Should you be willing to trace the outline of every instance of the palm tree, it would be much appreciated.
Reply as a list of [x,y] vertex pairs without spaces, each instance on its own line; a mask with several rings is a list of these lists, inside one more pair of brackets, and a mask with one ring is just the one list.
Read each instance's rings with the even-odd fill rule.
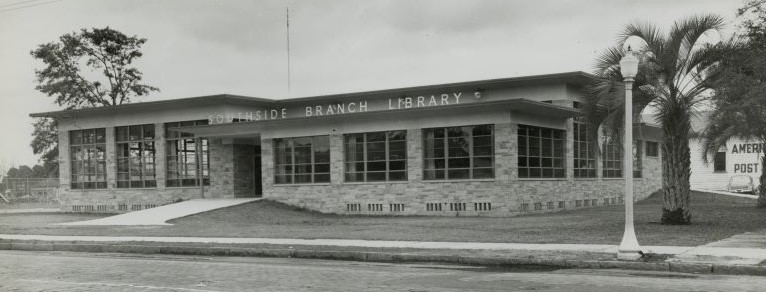
[[[752,42],[746,44],[735,42],[721,45],[721,61],[717,67],[716,79],[712,80],[716,92],[712,97],[714,108],[710,115],[709,121],[701,136],[703,153],[702,153],[703,162],[708,163],[708,157],[713,155],[732,138],[738,138],[755,142],[766,143],[766,96],[763,94],[766,90],[766,46]],[[757,203],[757,207],[766,207],[766,172],[763,167],[766,167],[766,155],[762,155],[761,160],[761,168],[760,185],[757,191],[759,195]]]
[[584,115],[590,123],[612,129],[619,129],[623,121],[624,87],[618,61],[627,53],[623,48],[629,39],[637,39],[641,41],[639,46],[635,49],[640,60],[639,71],[634,83],[633,111],[634,120],[638,120],[642,111],[648,107],[652,107],[655,113],[656,121],[661,127],[663,132],[662,153],[662,184],[663,202],[661,224],[691,224],[690,193],[690,155],[689,140],[692,134],[691,119],[700,103],[706,100],[706,95],[710,87],[708,80],[711,76],[717,55],[713,53],[712,46],[702,41],[707,32],[720,31],[724,19],[714,15],[699,15],[675,22],[669,33],[665,34],[652,24],[628,24],[619,38],[616,46],[607,50],[597,59],[595,77],[584,107]]

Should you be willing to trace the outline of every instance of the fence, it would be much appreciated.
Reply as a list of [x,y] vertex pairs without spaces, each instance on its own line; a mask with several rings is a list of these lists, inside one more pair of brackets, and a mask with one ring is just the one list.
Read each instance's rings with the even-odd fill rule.
[[[5,178],[3,181],[6,186],[4,196],[10,204],[34,204],[55,205],[59,205],[59,180],[54,178]],[[5,200],[0,200],[0,204],[5,204]]]

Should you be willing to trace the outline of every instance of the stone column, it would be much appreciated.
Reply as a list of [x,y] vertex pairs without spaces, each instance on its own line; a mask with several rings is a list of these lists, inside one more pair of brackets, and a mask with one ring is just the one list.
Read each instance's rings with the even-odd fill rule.
[[494,147],[495,151],[494,155],[495,165],[495,177],[497,182],[501,184],[508,183],[512,180],[517,178],[517,173],[518,165],[516,149],[517,150],[516,124],[508,123],[494,124]]
[[117,167],[116,150],[115,127],[106,127],[105,129],[106,163],[106,175],[107,189],[116,189],[116,177]]
[[69,190],[71,181],[71,161],[70,156],[71,154],[69,136],[69,131],[58,131],[58,145],[59,153],[58,151],[59,173],[59,189],[64,190]]
[[273,186],[274,178],[274,168],[273,145],[273,139],[269,138],[261,138],[261,161],[262,197],[267,198],[274,195],[274,190]]
[[329,134],[330,152],[330,180],[331,184],[336,185],[341,185],[344,181],[344,162],[343,143],[344,143],[342,134]]
[[574,181],[574,129],[573,118],[566,119],[566,133],[565,156],[566,178],[570,181]]
[[406,137],[407,153],[407,178],[409,182],[419,182],[423,180],[423,144],[422,129],[418,128],[414,129],[408,129]]
[[155,170],[156,188],[161,191],[166,189],[167,161],[166,139],[166,135],[163,122],[154,124],[155,130]]

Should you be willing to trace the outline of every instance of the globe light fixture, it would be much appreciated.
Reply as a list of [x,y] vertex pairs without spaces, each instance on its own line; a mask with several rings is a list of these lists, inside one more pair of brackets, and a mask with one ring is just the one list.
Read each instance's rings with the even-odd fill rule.
[[633,203],[633,151],[632,118],[632,86],[638,71],[639,60],[628,46],[627,54],[620,60],[620,68],[625,84],[625,113],[623,151],[623,174],[625,177],[625,221],[624,234],[621,242],[618,248],[618,260],[637,260],[643,256],[635,234],[634,226]]

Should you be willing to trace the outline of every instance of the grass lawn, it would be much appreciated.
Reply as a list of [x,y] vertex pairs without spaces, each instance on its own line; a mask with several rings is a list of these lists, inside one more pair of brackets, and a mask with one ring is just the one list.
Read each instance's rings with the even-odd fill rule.
[[[70,214],[48,215],[32,214],[18,215],[0,215],[0,233],[74,235],[151,236],[257,237],[278,238],[322,238],[392,240],[545,243],[570,243],[619,244],[623,229],[624,206],[609,206],[506,218],[459,217],[381,217],[328,215],[306,211],[267,201],[259,201],[172,220],[173,226],[151,227],[67,227],[45,225],[50,222],[77,221],[96,217]],[[766,209],[755,209],[755,200],[692,192],[693,224],[686,226],[665,226],[658,223],[661,213],[661,196],[657,194],[636,204],[636,230],[639,241],[642,245],[668,245],[689,246],[698,245],[726,238],[736,234],[766,228]],[[45,219],[33,219],[40,216],[55,216]]]

